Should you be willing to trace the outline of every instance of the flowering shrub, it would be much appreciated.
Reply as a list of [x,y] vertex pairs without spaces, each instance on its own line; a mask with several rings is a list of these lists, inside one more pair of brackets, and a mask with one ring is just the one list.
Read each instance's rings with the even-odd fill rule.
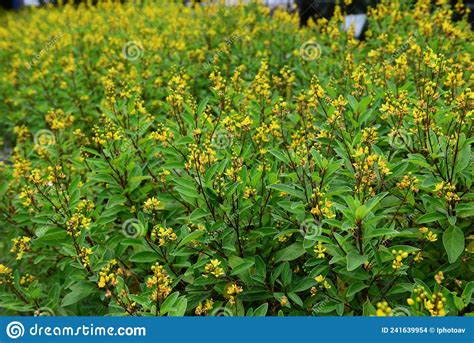
[[459,315],[472,314],[473,272],[472,110],[472,33],[466,21],[451,22],[453,12],[466,13],[461,4],[452,9],[442,0],[433,9],[428,0],[410,4],[388,1],[369,11],[370,26],[364,42],[341,30],[343,15],[338,6],[332,20],[321,19],[300,30],[297,16],[259,5],[187,7],[170,2],[135,4],[101,3],[94,8],[85,5],[32,9],[4,15],[0,35],[0,78],[3,148],[0,189],[0,314],[114,315]]

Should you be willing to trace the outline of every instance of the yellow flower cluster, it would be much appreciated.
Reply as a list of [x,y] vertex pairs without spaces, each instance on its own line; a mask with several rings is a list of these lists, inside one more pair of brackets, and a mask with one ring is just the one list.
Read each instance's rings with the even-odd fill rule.
[[409,112],[408,93],[407,91],[401,91],[396,97],[390,96],[385,99],[385,103],[382,105],[380,109],[383,114],[381,119],[386,119],[390,116],[394,116],[397,121],[401,121]]
[[419,182],[419,180],[409,172],[408,175],[404,175],[402,181],[398,182],[396,184],[399,189],[408,189],[415,193],[419,191],[419,187],[418,189],[417,185]]
[[155,140],[161,142],[165,147],[168,146],[169,142],[173,140],[174,136],[173,132],[168,128],[166,127],[161,126],[158,130],[151,132],[149,136],[152,140]]
[[426,227],[420,227],[419,231],[427,241],[433,242],[437,241],[437,234],[435,234],[430,230]]
[[101,124],[93,126],[93,141],[97,144],[103,146],[114,141],[120,141],[123,137],[123,133],[121,128],[114,123],[111,119],[104,115],[100,119]]
[[146,283],[148,289],[154,288],[152,294],[150,298],[156,302],[164,300],[170,293],[172,289],[171,284],[171,280],[163,266],[157,263],[151,267],[152,273],[153,271],[153,276],[149,277]]
[[66,225],[66,229],[69,236],[74,237],[79,237],[82,229],[89,229],[91,223],[91,219],[87,217],[83,214],[79,212],[73,214],[67,222]]
[[91,248],[89,248],[81,247],[81,249],[79,253],[79,257],[83,266],[87,268],[88,266],[90,269],[91,265],[90,260],[90,255],[94,254],[93,253]]
[[460,198],[456,192],[456,186],[448,182],[449,183],[447,183],[443,181],[435,185],[435,190],[434,190],[440,197],[444,197],[448,203],[455,203],[460,201]]
[[446,314],[445,306],[446,302],[446,298],[442,292],[437,292],[430,295],[422,286],[414,288],[415,299],[409,297],[407,300],[408,305],[417,307],[419,310],[427,309],[431,316],[445,316]]
[[375,127],[370,127],[372,128],[366,128],[362,130],[362,142],[365,144],[373,144],[376,142],[377,138],[377,131]]
[[35,194],[37,193],[36,189],[33,189],[28,186],[26,186],[22,188],[22,190],[19,195],[19,199],[24,199],[22,203],[23,206],[28,207],[33,203]]
[[144,212],[150,214],[160,210],[163,210],[164,208],[164,204],[160,201],[154,197],[151,197],[144,202],[143,209]]
[[205,265],[205,272],[204,277],[208,277],[209,273],[217,278],[218,278],[224,275],[224,271],[222,267],[220,267],[221,263],[222,262],[217,259],[212,259],[210,262]]
[[244,193],[243,197],[246,199],[253,198],[256,194],[257,192],[255,188],[249,187],[247,186],[244,191]]
[[118,273],[119,275],[121,270],[122,269],[118,268],[118,264],[116,260],[112,258],[112,260],[108,262],[106,266],[102,268],[99,274],[99,278],[98,285],[99,288],[108,288],[109,285],[114,286],[116,286],[118,282],[116,277]]
[[212,309],[214,305],[214,301],[211,299],[206,299],[204,303],[200,302],[199,303],[195,310],[195,314],[199,316],[203,315],[207,315],[210,310],[212,310]]
[[397,250],[392,250],[392,254],[394,257],[394,259],[392,263],[392,268],[396,270],[400,269],[403,265],[403,260],[407,258],[410,255],[406,252],[401,251],[403,250],[395,251]]
[[45,117],[45,121],[50,125],[51,129],[56,130],[62,130],[66,128],[71,126],[74,122],[74,116],[70,114],[66,114],[62,109],[58,109],[54,110],[51,110],[47,113]]
[[0,285],[5,284],[10,284],[13,280],[12,269],[2,264],[0,264]]
[[31,135],[30,134],[28,129],[25,125],[21,125],[19,126],[15,126],[13,130],[13,131],[17,136],[17,140],[19,143],[23,143],[27,141]]
[[24,274],[26,275],[21,276],[19,282],[21,286],[26,287],[30,284],[35,280],[35,277],[31,275],[28,273]]
[[327,249],[327,247],[326,249],[321,241],[318,241],[317,245],[318,246],[314,247],[314,252],[315,252],[317,256],[315,257],[319,258],[323,258],[325,257],[325,253]]
[[356,192],[362,192],[367,191],[371,196],[375,195],[374,187],[377,180],[377,169],[382,177],[391,174],[391,173],[384,158],[377,154],[370,154],[368,146],[364,147],[359,147],[353,156],[357,159],[353,164],[355,171],[354,177],[356,178]]
[[293,233],[290,232],[290,233],[283,234],[278,237],[278,241],[281,243],[285,243],[286,242],[292,237]]
[[382,301],[384,302],[378,302],[376,305],[377,308],[376,312],[376,316],[382,317],[387,316],[393,316],[392,312],[392,308],[390,307],[386,301]]
[[191,144],[190,147],[189,159],[185,166],[188,169],[194,169],[202,174],[209,167],[217,161],[216,152],[210,145],[206,144],[201,148],[195,144]]
[[28,172],[31,168],[31,162],[18,155],[14,155],[13,158],[13,171],[12,175],[17,179],[19,179],[22,177],[26,176]]
[[269,73],[268,68],[269,68],[267,60],[263,60],[258,71],[257,75],[256,75],[252,85],[252,96],[256,95],[260,97],[260,99],[265,99],[267,102],[271,94],[271,89],[269,77]]
[[180,120],[178,114],[181,110],[183,106],[186,102],[187,96],[187,89],[188,87],[187,82],[188,76],[182,73],[175,73],[172,77],[168,83],[169,95],[166,97],[166,101],[171,105],[173,109],[173,113],[179,121]]
[[332,207],[332,203],[329,199],[325,198],[325,192],[322,192],[318,186],[313,191],[311,198],[311,205],[312,207],[310,212],[319,218],[323,217],[329,219],[335,218],[335,215],[331,208]]
[[238,294],[242,293],[243,292],[243,288],[234,283],[227,286],[225,294],[231,304],[235,304],[236,303]]
[[328,282],[324,276],[320,274],[314,278],[317,283],[318,283],[320,288],[329,289],[331,288],[331,284]]
[[10,251],[17,254],[16,257],[17,260],[21,260],[23,256],[24,253],[29,251],[29,243],[31,240],[31,238],[27,236],[23,236],[16,238],[12,239],[13,245],[12,249]]
[[172,241],[174,241],[177,239],[177,235],[174,232],[172,228],[165,228],[161,226],[157,225],[156,224],[153,228],[151,233],[151,237],[152,241],[158,240],[160,246],[163,246]]

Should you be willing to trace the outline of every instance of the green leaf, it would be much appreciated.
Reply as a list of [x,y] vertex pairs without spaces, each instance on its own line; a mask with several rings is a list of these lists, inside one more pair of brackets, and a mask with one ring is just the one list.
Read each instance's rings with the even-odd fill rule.
[[185,313],[187,308],[187,300],[185,296],[181,296],[171,309],[169,310],[168,315],[171,316],[177,316],[179,317],[184,316]]
[[268,310],[268,303],[265,303],[261,305],[254,311],[253,316],[265,316]]
[[288,292],[288,297],[295,303],[300,306],[303,306],[303,301],[301,299],[296,293],[292,292]]
[[291,261],[303,255],[307,251],[303,248],[303,244],[299,242],[297,242],[277,252],[275,256],[276,262],[287,261]]
[[419,217],[417,220],[417,223],[420,224],[428,223],[443,219],[447,218],[446,217],[445,214],[437,212],[431,212],[433,213],[428,213]]
[[206,216],[210,213],[209,212],[201,208],[196,208],[198,209],[194,210],[190,216],[190,220],[194,222],[196,220]]
[[157,253],[153,251],[144,251],[134,254],[128,259],[132,262],[139,262],[144,263],[153,262],[157,261],[159,257]]
[[289,186],[290,185],[282,184],[273,184],[273,185],[266,186],[271,189],[275,189],[281,192],[283,192],[296,197],[302,200],[306,200],[306,199],[303,192],[294,188]]
[[74,304],[89,296],[93,293],[95,289],[92,285],[84,283],[78,283],[70,287],[71,291],[71,292],[66,295],[62,300],[61,305],[63,307],[69,306]]
[[354,251],[350,251],[352,252],[349,252],[346,258],[347,262],[347,269],[348,271],[352,271],[356,269],[361,265],[366,262],[367,262],[367,256],[365,255],[361,255]]
[[445,248],[448,255],[448,259],[451,264],[455,262],[461,254],[463,252],[465,244],[464,235],[462,231],[459,227],[450,227],[443,233],[443,244]]
[[347,297],[350,302],[356,294],[362,290],[368,287],[368,285],[366,285],[362,282],[361,281],[357,281],[352,283],[351,283],[347,290],[346,297]]
[[231,273],[229,274],[232,275],[237,275],[243,272],[248,271],[248,269],[254,265],[254,261],[247,261],[240,264],[233,268]]
[[285,164],[289,164],[289,160],[288,157],[279,150],[272,149],[268,151],[279,160],[285,163]]
[[181,241],[178,245],[177,248],[179,248],[184,245],[196,239],[197,238],[202,236],[205,232],[204,230],[198,230],[189,234],[184,238]]
[[474,291],[474,281],[470,281],[465,287],[462,294],[462,298],[464,302],[466,305],[470,303],[471,301],[472,295]]
[[178,298],[180,293],[178,292],[174,292],[165,299],[160,308],[160,314],[163,315],[167,313],[171,310],[173,310],[173,306]]

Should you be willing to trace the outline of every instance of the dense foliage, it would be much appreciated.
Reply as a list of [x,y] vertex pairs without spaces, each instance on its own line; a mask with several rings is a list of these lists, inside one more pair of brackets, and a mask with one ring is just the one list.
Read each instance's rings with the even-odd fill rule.
[[465,14],[461,4],[452,9],[442,1],[421,0],[416,3],[388,1],[369,11],[370,27],[363,42],[340,29],[344,14],[337,8],[332,20],[321,19],[300,30],[296,15],[258,5],[186,7],[170,2],[135,4],[101,3],[94,7],[49,7],[0,14],[3,24],[0,30],[0,104],[3,156],[0,165],[0,314],[81,315],[459,315],[472,314],[473,271],[472,102],[472,31],[466,21],[452,22],[453,11]]

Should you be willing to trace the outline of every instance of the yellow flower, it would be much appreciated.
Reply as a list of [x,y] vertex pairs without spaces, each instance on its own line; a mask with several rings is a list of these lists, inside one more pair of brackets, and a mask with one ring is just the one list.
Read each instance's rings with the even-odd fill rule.
[[[210,262],[205,265],[205,271],[207,274],[211,274],[218,278],[224,275],[224,271],[223,268],[219,267],[221,265],[221,261],[220,261],[217,259],[212,259]],[[206,277],[207,277],[207,275],[203,275]]]
[[317,255],[317,258],[323,258],[325,257],[325,253],[327,249],[324,247],[321,241],[318,241],[318,243],[316,247],[315,246],[314,251]]
[[172,228],[165,228],[159,225],[155,225],[152,230],[151,234],[151,238],[154,242],[157,238],[158,239],[159,245],[163,246],[168,243],[177,239],[177,235],[174,232]]
[[158,263],[151,267],[153,274],[151,277],[149,277],[146,283],[147,288],[152,288],[153,291],[150,297],[153,301],[161,301],[165,299],[172,291],[171,284],[171,280],[163,266]]
[[12,239],[13,245],[12,249],[10,251],[13,253],[17,252],[16,260],[21,260],[23,256],[24,253],[29,251],[29,244],[28,244],[31,240],[31,238],[26,236],[22,236],[17,238]]
[[146,200],[143,206],[143,211],[146,213],[152,213],[156,211],[162,210],[164,209],[164,205],[157,199],[154,197],[153,197]]
[[444,275],[442,271],[439,271],[434,277],[435,281],[439,284],[441,284],[444,279]]
[[315,281],[319,283],[323,282],[325,278],[324,277],[324,276],[320,274],[321,275],[319,275],[315,277]]
[[200,302],[196,308],[195,310],[195,314],[198,315],[205,315],[213,308],[214,302],[212,299],[206,299],[204,303]]
[[392,312],[391,314],[392,309],[391,308],[386,301],[382,302],[378,302],[376,305],[377,309],[376,312],[376,316],[392,316]]
[[240,294],[243,290],[243,288],[234,283],[227,286],[226,291],[226,295],[229,299],[229,301],[231,304],[235,304],[237,299],[238,294]]
[[392,255],[394,255],[394,259],[392,263],[392,268],[396,270],[400,269],[403,265],[403,259],[405,259],[410,255],[406,252],[401,251],[403,250],[395,251],[397,250],[392,250]]

